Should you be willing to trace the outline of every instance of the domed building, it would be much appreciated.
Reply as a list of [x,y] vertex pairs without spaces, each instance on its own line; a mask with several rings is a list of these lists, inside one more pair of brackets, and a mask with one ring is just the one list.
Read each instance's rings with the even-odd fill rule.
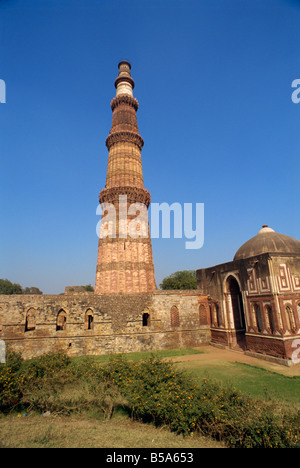
[[299,343],[295,341],[300,338],[300,241],[286,235],[277,233],[265,224],[256,235],[242,245],[235,254],[233,261],[197,271],[197,280],[198,288],[201,292],[209,295],[210,301],[210,311],[211,343],[235,349],[241,349],[250,354],[276,360],[288,365],[299,362],[300,354],[297,350]]
[[281,254],[290,254],[294,255],[296,254],[300,255],[300,241],[286,235],[277,233],[266,225],[263,225],[262,229],[258,233],[258,234],[249,240],[239,248],[234,257],[234,260],[239,260],[259,255],[264,253]]

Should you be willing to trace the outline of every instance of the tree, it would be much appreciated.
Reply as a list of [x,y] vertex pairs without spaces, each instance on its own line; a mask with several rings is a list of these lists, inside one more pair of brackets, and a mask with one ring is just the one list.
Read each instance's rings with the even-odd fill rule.
[[163,279],[162,283],[160,284],[160,288],[164,290],[180,290],[193,289],[197,289],[196,271],[192,270],[186,270],[182,271],[178,271]]
[[10,295],[15,294],[22,294],[22,288],[19,284],[15,283],[13,283],[7,279],[0,279],[0,294]]
[[8,295],[19,294],[38,294],[40,295],[44,293],[38,288],[36,287],[27,287],[24,289],[22,289],[21,285],[16,283],[13,283],[7,279],[0,279],[0,294]]
[[43,293],[39,288],[35,287],[27,287],[23,290],[23,294],[38,295],[42,295]]

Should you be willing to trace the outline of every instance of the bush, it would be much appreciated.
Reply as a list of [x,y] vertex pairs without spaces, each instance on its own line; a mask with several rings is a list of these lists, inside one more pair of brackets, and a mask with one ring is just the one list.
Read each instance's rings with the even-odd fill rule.
[[76,363],[64,354],[59,352],[46,354],[28,361],[18,360],[17,355],[12,354],[6,364],[0,366],[0,411],[5,412],[17,409],[35,410],[41,412],[48,411],[67,415],[72,413],[87,412],[106,418],[111,417],[115,408],[126,403],[114,384],[102,378],[92,359],[86,358]]
[[19,385],[20,387],[20,377],[18,376],[18,372],[23,364],[23,360],[21,354],[14,352],[8,347],[6,354],[6,364],[0,364],[0,410],[10,408],[18,404],[21,395]]
[[22,354],[11,350],[11,348],[7,347],[6,358],[6,365],[10,368],[12,372],[16,372],[19,371],[24,362],[23,357],[22,359]]
[[205,379],[196,383],[193,378],[183,372],[175,371],[172,364],[153,357],[138,363],[130,363],[120,359],[110,362],[104,371],[106,378],[110,378],[118,387],[129,403],[133,416],[144,421],[152,421],[157,425],[168,425],[170,429],[178,434],[188,435],[197,432],[225,442],[229,446],[233,447],[262,448],[272,447],[287,448],[299,446],[299,420],[298,425],[281,417],[272,414],[272,409],[260,401],[256,401],[233,388],[226,388],[214,382],[210,382]]
[[10,409],[19,403],[21,395],[19,385],[20,384],[19,380],[16,376],[16,373],[6,364],[1,364],[0,367],[0,411],[3,411],[7,409]]
[[0,365],[0,410],[5,411],[20,407],[42,411],[49,411],[64,414],[79,412],[92,413],[109,419],[116,408],[122,407],[129,411],[132,417],[158,425],[166,425],[173,431],[186,436],[197,433],[225,442],[227,446],[238,448],[285,448],[300,447],[300,412],[288,415],[281,412],[275,413],[269,403],[255,400],[232,387],[225,387],[206,379],[196,381],[186,373],[175,369],[172,364],[153,356],[144,360],[134,362],[118,357],[101,366],[91,358],[72,360],[62,353],[50,353],[23,363],[19,355],[10,355],[7,364]]
[[26,374],[27,377],[30,376],[30,378],[39,378],[48,377],[66,368],[71,364],[71,360],[65,353],[61,352],[51,352],[37,357],[25,362],[21,370]]

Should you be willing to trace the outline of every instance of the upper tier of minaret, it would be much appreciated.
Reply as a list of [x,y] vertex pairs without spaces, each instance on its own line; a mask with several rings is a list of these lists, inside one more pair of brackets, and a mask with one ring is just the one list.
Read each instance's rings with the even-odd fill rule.
[[127,94],[131,96],[133,96],[134,81],[132,77],[131,76],[131,66],[129,62],[125,61],[121,61],[118,65],[119,70],[119,74],[115,81],[116,92],[116,96],[118,96],[122,94]]
[[111,108],[113,112],[112,125],[110,132],[106,140],[106,145],[109,151],[108,166],[106,184],[106,188],[114,187],[127,186],[143,188],[143,178],[141,156],[141,150],[144,143],[143,139],[139,133],[137,118],[138,102],[133,95],[134,81],[130,74],[131,66],[129,62],[125,61],[121,61],[118,66],[119,72],[115,81],[116,95],[111,102]]

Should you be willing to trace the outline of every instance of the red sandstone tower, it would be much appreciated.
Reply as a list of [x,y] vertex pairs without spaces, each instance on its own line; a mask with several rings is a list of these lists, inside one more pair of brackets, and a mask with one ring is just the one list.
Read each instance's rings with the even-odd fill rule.
[[134,81],[131,75],[131,64],[123,60],[119,65],[119,74],[115,81],[116,95],[111,102],[111,106],[113,113],[111,130],[106,140],[106,145],[109,152],[106,184],[99,197],[102,213],[101,227],[99,241],[96,277],[95,294],[128,294],[149,293],[156,289],[152,249],[147,212],[150,202],[150,194],[144,187],[141,156],[141,152],[144,142],[139,133],[136,114],[138,107],[138,102],[133,96]]

